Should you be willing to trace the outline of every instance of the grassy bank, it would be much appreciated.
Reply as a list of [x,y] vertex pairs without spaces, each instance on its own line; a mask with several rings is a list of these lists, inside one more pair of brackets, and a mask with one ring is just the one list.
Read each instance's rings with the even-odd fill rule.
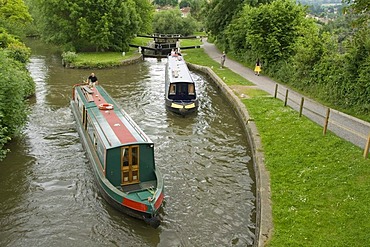
[[123,53],[119,52],[93,52],[77,53],[73,62],[68,66],[75,68],[104,68],[122,66],[123,61],[131,59],[138,55],[137,49],[132,48],[127,52]]
[[[370,161],[363,158],[361,149],[331,133],[323,136],[321,127],[305,117],[299,118],[297,113],[289,107],[282,106],[281,101],[273,98],[256,89],[249,89],[250,98],[242,100],[256,124],[261,138],[265,156],[265,164],[270,173],[273,211],[274,234],[268,246],[370,246],[370,237],[366,229],[370,228],[369,214],[370,208],[366,205],[370,198]],[[219,71],[219,65],[207,56],[202,49],[187,51],[185,59],[190,62],[211,67],[222,79],[225,75],[226,82],[230,85],[249,85],[244,79],[224,74],[233,72]]]

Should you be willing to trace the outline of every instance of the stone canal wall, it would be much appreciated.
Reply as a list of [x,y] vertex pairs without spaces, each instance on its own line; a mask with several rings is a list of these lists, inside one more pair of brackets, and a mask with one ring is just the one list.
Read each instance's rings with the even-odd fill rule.
[[190,69],[202,72],[210,78],[220,90],[221,93],[226,97],[238,116],[248,137],[251,148],[252,146],[253,158],[252,156],[254,166],[256,185],[256,241],[255,246],[264,246],[271,236],[273,231],[272,214],[270,183],[270,178],[269,173],[266,169],[264,163],[264,156],[262,150],[263,150],[260,137],[257,129],[245,106],[235,94],[211,68],[188,63],[187,63]]

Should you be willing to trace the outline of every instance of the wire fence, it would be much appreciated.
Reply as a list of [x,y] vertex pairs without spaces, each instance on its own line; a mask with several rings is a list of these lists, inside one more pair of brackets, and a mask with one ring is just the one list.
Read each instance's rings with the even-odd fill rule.
[[329,130],[344,139],[363,149],[363,154],[364,158],[368,158],[370,143],[370,123],[322,105],[308,99],[278,84],[275,85],[274,97],[280,99],[284,102],[284,106],[288,106],[297,111],[300,117],[303,115],[307,117],[323,127],[323,136]]

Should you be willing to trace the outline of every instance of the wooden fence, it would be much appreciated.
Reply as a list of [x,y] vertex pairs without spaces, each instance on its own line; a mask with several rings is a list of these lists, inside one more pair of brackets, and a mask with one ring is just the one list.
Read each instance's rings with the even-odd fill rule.
[[[310,119],[323,126],[323,135],[325,135],[329,129],[336,134],[341,137],[364,149],[363,154],[364,158],[368,157],[370,145],[370,123],[369,123],[333,109],[317,104],[307,100],[301,96],[290,97],[288,88],[283,88],[282,92],[279,92],[279,85],[276,83],[275,88],[274,97],[282,99],[284,102],[284,106],[289,106],[295,109],[299,112],[299,118],[303,115],[308,116]],[[305,107],[305,104],[310,104],[310,107]]]

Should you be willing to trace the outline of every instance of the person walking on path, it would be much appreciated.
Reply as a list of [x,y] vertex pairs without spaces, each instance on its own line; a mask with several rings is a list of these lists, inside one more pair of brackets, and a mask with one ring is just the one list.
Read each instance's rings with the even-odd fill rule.
[[259,76],[259,75],[261,71],[261,64],[259,58],[258,58],[255,65],[255,70],[254,68],[255,75]]
[[226,57],[225,51],[223,51],[221,58],[221,68],[225,67],[224,66],[225,61]]

